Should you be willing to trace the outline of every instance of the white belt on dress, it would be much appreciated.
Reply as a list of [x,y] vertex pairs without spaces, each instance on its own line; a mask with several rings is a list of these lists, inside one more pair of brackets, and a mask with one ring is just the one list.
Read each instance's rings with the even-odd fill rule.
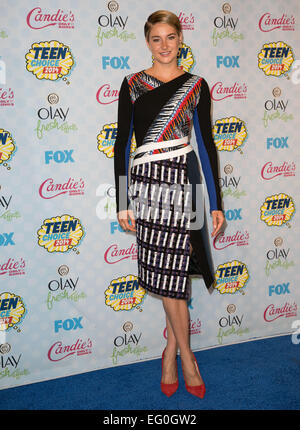
[[[165,159],[176,157],[184,154],[189,152],[193,150],[193,148],[189,141],[189,137],[185,135],[185,137],[177,139],[164,141],[154,142],[147,144],[141,146],[136,149],[133,160],[132,165],[133,166],[147,162],[155,161]],[[137,159],[136,156],[140,154],[142,154]],[[177,150],[176,148],[179,144],[180,146]],[[175,149],[172,149],[173,146]]]

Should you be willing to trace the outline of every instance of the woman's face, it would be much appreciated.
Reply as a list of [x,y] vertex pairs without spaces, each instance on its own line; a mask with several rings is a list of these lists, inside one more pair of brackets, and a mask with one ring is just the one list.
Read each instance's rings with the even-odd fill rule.
[[176,29],[168,24],[164,23],[155,23],[151,29],[149,35],[149,41],[146,40],[147,45],[150,50],[151,51],[155,61],[160,62],[158,63],[168,64],[174,61],[177,63],[177,59],[178,51],[182,41],[182,34],[178,35]]

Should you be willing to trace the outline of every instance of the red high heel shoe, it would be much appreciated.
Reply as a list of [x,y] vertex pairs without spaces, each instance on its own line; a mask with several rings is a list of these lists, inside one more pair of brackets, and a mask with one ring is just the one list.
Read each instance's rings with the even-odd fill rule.
[[[187,391],[193,395],[194,395],[202,399],[204,398],[205,392],[205,384],[203,383],[200,385],[194,386],[190,386],[186,384],[186,380],[185,382],[185,386]],[[201,376],[199,370],[197,362],[195,357],[194,354],[193,354],[195,366],[199,376]]]
[[[179,385],[178,374],[178,369],[177,371],[177,381],[174,383],[170,384],[166,384],[161,382],[161,390],[165,395],[169,397],[173,395],[177,390]],[[163,364],[165,349],[164,350],[162,354],[162,373],[163,371]]]

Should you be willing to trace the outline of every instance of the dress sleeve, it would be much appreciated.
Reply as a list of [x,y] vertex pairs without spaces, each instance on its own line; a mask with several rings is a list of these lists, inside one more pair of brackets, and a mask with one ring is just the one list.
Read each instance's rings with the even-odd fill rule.
[[129,204],[128,193],[128,170],[130,151],[131,141],[133,130],[133,105],[131,100],[127,78],[125,77],[121,85],[119,93],[118,106],[117,133],[114,146],[114,170],[116,193],[116,211],[117,213],[122,210],[128,209]]
[[206,80],[202,77],[199,102],[196,106],[194,113],[193,120],[194,127],[202,170],[204,174],[209,198],[210,208],[210,213],[214,210],[223,210],[222,205],[221,192],[219,183],[218,166],[218,158],[217,151],[212,134],[211,115],[210,111],[211,109],[211,100],[209,88]]

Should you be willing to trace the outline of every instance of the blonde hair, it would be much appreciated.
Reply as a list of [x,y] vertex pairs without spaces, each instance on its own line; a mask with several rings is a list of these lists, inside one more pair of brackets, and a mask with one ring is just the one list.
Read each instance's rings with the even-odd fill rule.
[[154,24],[159,23],[166,23],[170,25],[175,28],[178,35],[182,32],[181,24],[178,17],[173,13],[167,10],[157,10],[159,11],[154,12],[148,17],[146,22],[144,26],[144,31],[145,37],[149,42],[149,35],[152,28]]

